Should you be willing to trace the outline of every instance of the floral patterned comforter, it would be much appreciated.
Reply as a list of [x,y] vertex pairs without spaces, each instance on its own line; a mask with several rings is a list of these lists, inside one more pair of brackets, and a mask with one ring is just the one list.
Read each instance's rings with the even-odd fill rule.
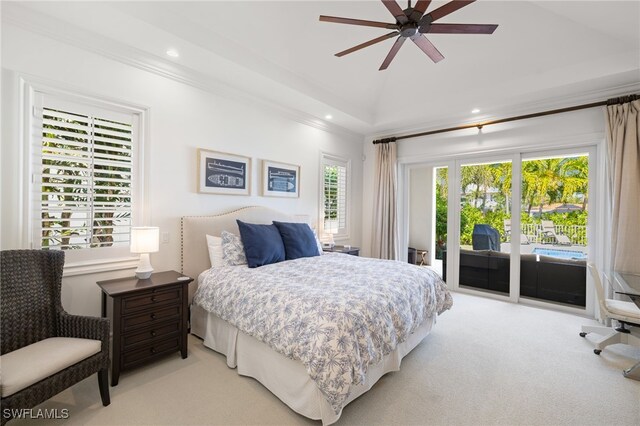
[[199,286],[194,298],[194,303],[232,324],[237,328],[265,343],[278,352],[292,359],[300,360],[336,413],[341,410],[350,393],[351,386],[362,383],[369,365],[374,365],[406,339],[427,318],[443,312],[452,306],[452,298],[439,276],[431,269],[402,262],[373,259],[342,254],[330,253],[320,256],[286,261],[251,269],[245,266],[232,266],[213,268],[201,275]]

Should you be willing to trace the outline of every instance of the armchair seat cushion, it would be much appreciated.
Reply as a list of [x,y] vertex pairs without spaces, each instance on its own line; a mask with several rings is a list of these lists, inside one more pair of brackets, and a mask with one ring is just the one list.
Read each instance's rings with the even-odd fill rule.
[[45,339],[0,356],[0,365],[1,371],[0,386],[2,399],[7,397],[75,364],[101,351],[101,341],[88,339],[59,337]]

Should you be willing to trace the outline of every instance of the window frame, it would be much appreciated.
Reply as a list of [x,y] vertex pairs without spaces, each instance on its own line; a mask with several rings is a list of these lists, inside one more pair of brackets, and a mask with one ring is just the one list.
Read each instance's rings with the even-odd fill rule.
[[343,241],[350,239],[351,205],[351,159],[321,151],[320,156],[319,179],[319,198],[318,235],[324,235],[324,218],[325,214],[324,209],[324,196],[325,186],[324,173],[326,165],[334,165],[346,168],[345,179],[345,189],[346,193],[345,202],[345,227],[340,229],[334,236],[334,240]]
[[[149,222],[147,179],[144,172],[148,169],[145,136],[148,132],[148,108],[131,104],[97,95],[89,95],[75,88],[69,89],[47,82],[21,76],[19,80],[20,88],[20,139],[22,146],[23,166],[22,181],[20,187],[24,188],[19,216],[23,225],[22,247],[40,248],[40,234],[36,235],[37,225],[41,215],[38,184],[41,164],[40,160],[42,137],[42,116],[43,100],[45,96],[53,98],[58,102],[78,105],[89,111],[96,109],[110,111],[116,114],[130,115],[132,119],[132,166],[131,189],[132,193],[131,226],[139,226]],[[139,257],[130,254],[128,244],[115,247],[108,247],[65,250],[66,259],[63,276],[69,276],[125,269],[135,267]]]

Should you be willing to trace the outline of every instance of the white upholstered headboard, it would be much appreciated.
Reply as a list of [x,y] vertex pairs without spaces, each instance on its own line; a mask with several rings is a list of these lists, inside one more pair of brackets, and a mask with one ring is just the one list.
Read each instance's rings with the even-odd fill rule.
[[194,282],[190,285],[189,296],[189,301],[191,301],[197,285],[197,278],[201,272],[211,267],[206,240],[206,235],[220,236],[223,230],[237,234],[240,234],[236,221],[238,219],[245,222],[263,224],[271,224],[273,220],[291,222],[300,222],[300,216],[292,216],[266,207],[255,206],[243,208],[213,216],[186,216],[181,219],[181,265],[183,274],[194,278]]

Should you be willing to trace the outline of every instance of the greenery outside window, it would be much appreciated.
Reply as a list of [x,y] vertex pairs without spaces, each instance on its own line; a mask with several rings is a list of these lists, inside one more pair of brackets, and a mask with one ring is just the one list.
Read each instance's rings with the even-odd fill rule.
[[[81,103],[71,102],[43,94],[33,111],[40,130],[34,137],[33,192],[33,205],[35,212],[32,234],[33,246],[37,248],[75,251],[98,250],[103,253],[116,251],[119,256],[128,256],[129,233],[132,225],[137,192],[135,188],[136,181],[137,134],[138,116],[132,112],[115,111]],[[70,260],[81,260],[86,256],[71,256]],[[94,254],[93,258],[105,256]]]
[[322,187],[321,191],[322,221],[321,230],[323,234],[333,234],[336,239],[345,239],[349,237],[348,220],[348,192],[350,169],[350,161],[343,158],[326,154],[322,154],[321,161],[321,177]]

